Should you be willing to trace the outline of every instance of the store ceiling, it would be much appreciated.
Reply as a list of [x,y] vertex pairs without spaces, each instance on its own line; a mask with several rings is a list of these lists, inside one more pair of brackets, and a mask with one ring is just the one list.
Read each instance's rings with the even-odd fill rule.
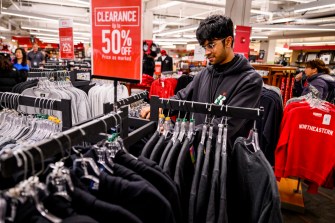
[[[315,4],[316,0],[252,0],[252,8],[250,18],[250,24],[253,28],[252,36],[257,37],[266,37],[269,39],[284,39],[289,43],[291,42],[314,41],[313,37],[317,37],[322,36],[316,40],[335,41],[335,4],[321,9],[307,10],[301,9],[310,4]],[[75,36],[76,40],[88,42],[90,35],[90,23],[89,0],[1,0],[2,9],[0,16],[0,36],[9,37],[13,35],[29,35],[42,36],[46,39],[56,38],[58,27],[57,19],[61,17],[73,18],[75,22],[74,26]],[[175,1],[161,0],[143,0],[144,8],[145,11],[152,11],[154,15],[153,25],[153,29],[156,39],[179,39],[185,39],[190,43],[194,37],[195,29],[188,31],[168,34],[169,31],[178,30],[187,27],[196,27],[202,19],[211,14],[218,13],[224,13],[225,0],[179,0]],[[335,0],[319,0],[318,5],[327,1],[334,4]],[[310,29],[308,30],[296,30],[299,28]],[[277,27],[277,30],[269,30],[275,27]],[[297,9],[302,11],[296,12]],[[164,36],[160,35],[166,33]]]

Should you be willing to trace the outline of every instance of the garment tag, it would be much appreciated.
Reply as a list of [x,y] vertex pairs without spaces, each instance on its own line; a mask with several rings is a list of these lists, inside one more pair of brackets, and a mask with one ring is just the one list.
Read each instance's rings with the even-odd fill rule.
[[33,66],[37,66],[37,62],[35,60],[33,64],[35,65]]
[[325,114],[323,118],[323,120],[322,124],[326,125],[330,125],[331,117],[331,115],[329,114]]

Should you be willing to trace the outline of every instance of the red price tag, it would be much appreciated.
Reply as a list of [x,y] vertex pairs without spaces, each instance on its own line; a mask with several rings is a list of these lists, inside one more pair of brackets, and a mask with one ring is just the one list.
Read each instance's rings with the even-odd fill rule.
[[131,80],[140,81],[141,77],[142,45],[141,34],[142,12],[142,0],[122,1],[118,1],[114,0],[110,1],[100,0],[92,0],[91,3],[92,25],[92,62],[93,76],[98,77],[103,77],[124,80]]

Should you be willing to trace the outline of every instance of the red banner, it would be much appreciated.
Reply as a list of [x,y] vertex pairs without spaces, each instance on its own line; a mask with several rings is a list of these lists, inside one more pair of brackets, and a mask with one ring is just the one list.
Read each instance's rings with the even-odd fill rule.
[[249,50],[250,39],[251,31],[251,27],[245,26],[241,26],[237,25],[235,29],[234,48],[234,52],[239,54],[243,54],[246,58],[248,58]]
[[141,77],[142,55],[142,35],[141,31],[142,17],[142,1],[140,0],[125,1],[113,0],[108,1],[102,0],[91,0],[92,42],[92,62],[93,76],[125,80],[140,81]]
[[74,59],[74,53],[73,34],[73,21],[70,19],[60,19],[59,22],[59,39],[60,43],[59,47],[60,57],[62,59]]

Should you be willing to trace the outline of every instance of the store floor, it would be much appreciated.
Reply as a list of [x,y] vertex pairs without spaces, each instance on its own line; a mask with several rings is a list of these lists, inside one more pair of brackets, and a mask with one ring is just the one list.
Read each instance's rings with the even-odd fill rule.
[[304,213],[302,214],[295,212],[283,209],[282,210],[283,217],[284,223],[335,223],[335,189],[331,190],[322,188],[319,188],[319,194],[310,194],[306,192],[306,185],[302,184],[305,209]]

